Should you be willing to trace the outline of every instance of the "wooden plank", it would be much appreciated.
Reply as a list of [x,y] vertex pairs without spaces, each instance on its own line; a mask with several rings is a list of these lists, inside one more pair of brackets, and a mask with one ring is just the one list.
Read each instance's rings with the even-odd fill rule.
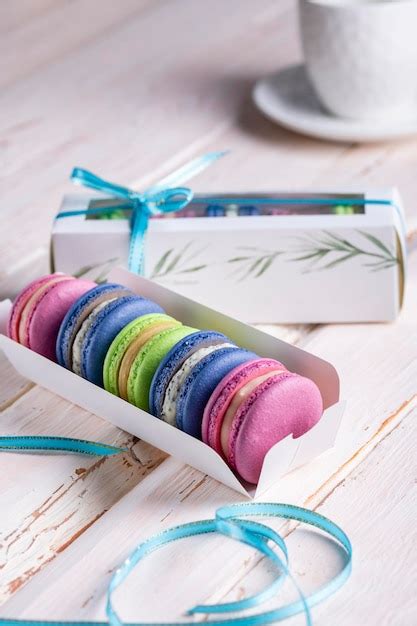
[[[68,172],[75,163],[85,164],[122,181],[138,179],[143,182],[208,146],[228,145],[239,154],[226,160],[217,168],[222,174],[205,174],[196,183],[206,188],[242,188],[242,178],[251,185],[256,176],[257,185],[277,189],[284,180],[287,187],[299,188],[319,179],[334,184],[355,180],[371,182],[369,175],[378,170],[378,164],[390,154],[389,167],[396,166],[396,174],[409,185],[413,184],[415,140],[408,141],[400,160],[398,150],[385,146],[336,146],[305,139],[283,130],[262,119],[252,106],[244,105],[237,133],[225,133],[246,99],[252,81],[247,76],[256,76],[273,68],[276,64],[276,31],[281,33],[279,65],[286,65],[298,51],[294,41],[294,15],[288,12],[289,3],[281,3],[275,16],[271,2],[263,2],[255,21],[250,3],[240,3],[239,10],[223,16],[224,30],[210,27],[210,22],[195,19],[198,11],[183,1],[175,12],[174,23],[169,20],[170,31],[180,31],[182,22],[196,24],[185,41],[166,41],[159,52],[164,62],[154,60],[149,24],[155,22],[165,24],[171,7],[157,5],[148,19],[132,20],[127,26],[116,28],[109,39],[95,41],[19,83],[3,95],[2,107],[11,114],[3,117],[7,125],[2,132],[9,147],[6,159],[4,206],[10,230],[17,228],[22,232],[21,242],[2,241],[5,275],[11,275],[31,250],[25,268],[27,273],[34,253],[41,256],[46,254],[51,220],[56,211]],[[193,98],[180,81],[172,85],[166,81],[179,64],[193,79]],[[56,117],[53,113],[55,106],[48,95],[52,83],[68,105],[69,117]],[[118,51],[98,80],[93,70],[108,48]],[[137,102],[140,102],[140,118],[147,122],[134,128],[140,142],[147,145],[147,152],[139,151],[132,139],[132,120],[138,119]],[[156,139],[166,119],[177,119],[183,114],[183,122],[165,130],[163,152]],[[209,78],[219,64],[219,55],[232,60],[215,81]],[[225,5],[212,3],[208,19],[215,23]],[[118,101],[119,120],[116,128],[113,122],[114,102],[107,97],[110,92]],[[143,62],[140,81],[134,81],[136,54]],[[201,46],[202,36],[199,22],[203,22],[209,33]],[[79,98],[68,77],[76,81],[84,96]],[[172,88],[168,100],[162,97],[161,85]],[[25,180],[26,197],[14,191]],[[192,115],[196,102],[201,103],[198,117]],[[174,44],[176,51],[175,59],[170,57],[169,50]],[[117,145],[124,145],[123,153],[115,154]],[[107,153],[112,153],[112,167],[108,167]],[[387,176],[384,170],[380,182],[387,185]],[[243,79],[230,80],[230,72]],[[191,58],[188,52],[192,46],[195,52]],[[411,197],[413,187],[404,191]],[[213,50],[208,60],[207,49]],[[226,28],[233,17],[232,27]],[[240,175],[242,165],[245,176]]]
[[[353,545],[353,570],[349,582],[332,598],[313,610],[314,625],[322,626],[332,623],[341,626],[350,626],[364,623],[364,615],[367,625],[394,624],[400,626],[415,623],[417,618],[417,600],[415,592],[415,582],[417,574],[417,532],[415,522],[417,502],[416,478],[417,470],[417,458],[414,451],[417,432],[417,407],[406,415],[401,423],[377,445],[372,454],[326,497],[316,510],[336,522],[348,533]],[[305,593],[312,592],[341,570],[342,560],[337,550],[319,535],[306,532],[304,525],[295,532],[286,533],[292,573]],[[220,593],[218,599],[222,601],[233,601],[251,594],[269,580],[267,564],[262,559],[226,593]],[[279,604],[297,598],[291,585],[286,585],[279,595]],[[264,611],[277,605],[276,599],[261,607]],[[303,624],[301,617],[288,623]]]
[[[70,560],[65,557],[67,572],[83,571],[82,589],[72,576],[68,576],[67,581],[72,580],[62,601],[66,606],[66,612],[73,604],[72,617],[99,615],[102,611],[102,593],[111,571],[141,537],[175,524],[212,514],[213,508],[226,500],[233,501],[240,497],[213,481],[205,478],[198,472],[185,467],[171,458],[153,472],[141,483],[142,489],[135,488],[111,510],[115,515],[111,517],[106,514],[56,558],[15,596],[16,601],[7,602],[2,608],[2,615],[11,614],[8,610],[22,612],[25,600],[21,594],[30,599],[31,616],[41,615],[45,608],[41,600],[36,609],[33,605],[33,594],[45,597],[42,587],[47,579],[49,600],[52,604],[57,575],[62,576],[59,564],[63,557],[71,556]],[[166,570],[176,558],[175,575],[183,573],[183,566],[190,567],[193,561],[191,542],[178,560],[178,553],[167,550],[163,559]],[[223,575],[220,567],[209,576],[212,580],[205,582],[207,571],[201,562],[199,571],[193,568],[193,579],[198,583],[208,585],[208,590],[213,589],[228,574]],[[213,546],[212,540],[200,556],[208,560]],[[222,559],[232,555],[235,547],[232,543],[230,549],[222,554]],[[174,596],[180,590],[182,583],[176,590],[176,585],[171,585]],[[157,618],[154,600],[153,618]],[[162,611],[164,602],[157,603]],[[53,605],[54,617],[59,617]],[[224,544],[218,537],[214,542]],[[97,610],[97,599],[100,604],[100,611]],[[92,530],[95,538],[88,536]],[[61,617],[65,614],[62,604]],[[103,577],[97,572],[106,572]],[[172,568],[171,577],[175,574]]]
[[63,5],[66,0],[35,0],[19,0],[19,2],[6,1],[0,3],[0,32],[7,33],[35,19],[44,14],[48,14],[53,6]]
[[[416,406],[416,392],[417,360],[415,354],[417,330],[413,321],[417,303],[417,292],[410,292],[402,318],[397,324],[336,326],[319,328],[310,335],[304,345],[325,357],[332,356],[344,381],[344,394],[349,400],[345,422],[336,447],[318,459],[286,476],[263,497],[267,500],[284,501],[316,507],[389,435]],[[108,574],[138,541],[166,526],[212,514],[218,504],[236,500],[236,494],[170,458],[149,475],[67,549],[36,576],[13,598],[4,605],[4,614],[22,617],[38,617],[51,613],[57,618],[88,619],[103,616],[103,594]],[[222,568],[216,560],[218,553],[212,544],[203,549],[204,558],[196,564],[187,550],[181,560],[168,550],[166,558],[151,565],[152,579],[156,581],[171,559],[175,559],[175,578],[182,581],[181,586],[168,589],[164,606],[160,608],[163,615],[155,615],[155,604],[145,602],[142,609],[152,614],[153,619],[162,619],[183,610],[204,589],[206,599],[215,599],[227,584],[236,584],[259,562],[256,556],[249,557],[234,547],[228,552],[219,538],[221,547]],[[125,618],[137,617],[136,596],[129,598],[121,591]],[[417,255],[412,257],[411,280],[417,278]],[[138,502],[141,510],[140,525],[137,524]],[[82,590],[79,585],[80,571],[84,575]],[[184,488],[189,495],[184,501]],[[193,577],[188,576],[192,564]]]
[[8,406],[1,413],[1,434],[48,434],[96,440],[125,448],[128,452],[114,457],[98,458],[75,455],[19,455],[18,460],[13,454],[5,453],[0,454],[0,467],[2,502],[0,541],[0,603],[23,584],[76,538],[126,493],[164,460],[165,454],[123,432],[106,422],[40,388],[31,386],[25,393],[17,393],[13,404],[9,399]]
[[[125,182],[136,180],[142,186],[204,149],[232,147],[232,155],[197,179],[196,189],[246,189],[254,179],[264,188],[300,187],[354,182],[374,186],[399,183],[408,205],[412,230],[417,226],[414,205],[416,140],[379,146],[330,145],[299,137],[272,125],[261,117],[248,102],[248,91],[255,77],[295,59],[293,2],[259,1],[255,13],[251,2],[212,2],[202,15],[201,4],[188,2],[154,3],[145,16],[119,25],[103,38],[101,28],[111,24],[116,13],[104,14],[93,41],[84,42],[91,30],[70,28],[61,41],[55,36],[49,64],[39,33],[46,32],[48,1],[41,0],[26,24],[15,23],[17,37],[33,36],[33,76],[18,80],[1,94],[3,137],[6,142],[4,212],[7,227],[0,236],[3,288],[9,290],[19,274],[25,281],[32,266],[36,274],[46,255],[50,217],[54,214],[64,187],[62,180],[76,162]],[[163,461],[157,451],[137,442],[131,468],[118,458],[90,464],[75,457],[23,457],[12,471],[11,455],[6,455],[0,480],[9,501],[8,538],[0,550],[0,581],[7,614],[31,617],[86,618],[103,615],[103,592],[111,570],[137,541],[166,525],[212,514],[218,504],[236,499],[236,495],[172,459]],[[358,472],[396,437],[415,407],[415,356],[417,293],[409,289],[406,309],[395,325],[275,329],[338,365],[349,402],[346,425],[337,449],[285,478],[268,496],[316,506],[329,503],[344,487],[331,492],[359,466]],[[136,579],[146,599],[141,617],[168,618],[183,611],[195,600],[223,597],[231,585],[235,596],[246,592],[249,579],[260,585],[259,558],[218,538],[167,552]],[[0,374],[9,387],[0,393],[2,427],[20,432],[43,432],[72,433],[117,442],[126,435],[22,380],[0,360]],[[138,619],[136,595],[129,586],[116,598],[125,618]],[[381,499],[385,489],[375,468],[359,494],[351,489],[351,501],[358,497],[361,505],[370,489]],[[156,592],[143,587],[143,580],[156,580],[168,591],[162,607]],[[371,591],[379,598],[381,568],[372,571]],[[386,453],[394,479],[406,475],[395,471],[396,452]],[[364,525],[358,540],[363,551],[372,531]],[[337,615],[348,624],[350,602]],[[413,254],[410,285],[417,280],[416,260]],[[153,29],[158,22],[160,34],[169,33],[156,41]],[[20,232],[20,241],[10,240],[9,232]],[[409,531],[409,518],[404,526],[392,518],[404,532]],[[376,548],[372,544],[368,559],[376,558]],[[53,19],[58,26],[62,17],[53,10]],[[336,514],[347,502],[342,496]],[[357,608],[369,606],[363,597]],[[28,491],[28,475],[35,486]],[[128,11],[134,6],[127,2],[122,9]],[[66,6],[65,16],[76,10]]]
[[4,30],[0,45],[0,87],[9,87],[18,80],[28,76],[46,64],[56,62],[61,56],[69,54],[80,45],[89,44],[99,37],[107,37],[108,33],[122,24],[135,18],[138,14],[142,15],[150,0],[125,0],[121,3],[115,3],[110,0],[101,0],[99,7],[89,0],[76,0],[71,2],[49,3],[45,0],[39,6],[29,3],[30,19],[21,12],[21,2],[4,2],[4,8],[0,10],[0,20],[4,12],[6,21],[9,22],[9,28]]
[[[293,16],[286,10],[290,3],[284,1],[275,10],[276,18],[271,15],[272,0],[263,2],[255,20],[251,2],[228,3],[228,13],[220,0],[210,3],[207,19],[201,20],[199,4],[187,1],[158,5],[141,20],[134,20],[110,33],[104,41],[100,39],[53,63],[14,85],[0,96],[2,110],[8,112],[0,121],[6,148],[4,160],[4,217],[10,230],[18,227],[22,238],[12,244],[0,233],[4,273],[13,274],[15,262],[21,263],[28,251],[47,249],[52,217],[56,212],[69,173],[74,164],[85,165],[123,182],[151,175],[156,176],[159,167],[180,162],[203,150],[208,139],[216,136],[232,123],[250,84],[247,77],[268,70],[262,59],[273,59],[271,50],[276,47],[276,29],[282,32],[281,38],[287,43],[287,25],[293,23]],[[286,63],[293,47],[285,45],[285,55],[281,55],[280,63]],[[56,116],[57,96],[65,105]],[[158,24],[158,44],[153,34],[154,24]],[[187,75],[193,83],[193,92],[186,86]],[[16,194],[23,181],[26,194]],[[183,37],[183,24],[192,25]],[[230,81],[230,73],[243,78]],[[158,141],[164,127],[164,142]],[[119,115],[115,126],[114,111]],[[107,72],[100,71],[104,62]],[[226,67],[224,58],[231,59]],[[194,115],[197,106],[200,115]]]
[[[104,590],[112,571],[138,540],[169,525],[212,514],[217,505],[236,499],[220,487],[205,481],[202,491],[201,475],[186,475],[177,463],[171,458],[117,505],[37,576],[21,591],[2,607],[2,616],[42,618],[47,614],[57,619],[101,619],[104,615]],[[225,590],[234,583],[233,593],[226,597],[235,599],[260,588],[265,580],[264,565],[258,567],[259,559],[245,548],[239,548],[220,538],[203,538],[166,549],[164,553],[144,564],[116,597],[116,606],[123,607],[122,614],[125,620],[151,620],[173,619],[198,601],[213,601],[225,596]],[[307,544],[297,536],[289,540],[294,572],[298,572],[306,590],[324,581],[339,566],[330,553],[319,557],[317,549],[323,549],[323,544]],[[369,509],[358,500],[357,507],[346,508],[345,488],[343,488],[338,510],[329,505],[321,510],[343,525],[352,536],[359,553],[369,545],[369,520],[361,536],[355,535],[356,509],[366,520]],[[332,600],[331,606],[348,617],[349,603],[343,599],[352,597],[342,592]],[[375,541],[371,542],[373,553],[382,547],[375,532]],[[391,504],[386,498],[382,498],[384,504],[379,521]],[[375,503],[384,487],[380,480],[371,484],[381,485],[375,496]],[[164,603],[157,601],[162,587],[164,591]],[[174,494],[169,484],[176,481],[178,491]],[[370,459],[369,463],[380,476],[378,467]],[[413,517],[409,514],[407,527],[410,531]],[[248,570],[252,572],[247,582],[243,576]],[[361,565],[355,562],[362,581]],[[405,454],[409,454],[412,444],[411,438]],[[388,565],[391,553],[386,551],[385,556]],[[384,577],[391,590],[393,581]],[[137,588],[141,591],[139,605],[137,601]],[[300,545],[293,556],[294,542]],[[141,524],[136,523],[139,509]],[[396,457],[394,449],[391,458],[391,464]],[[412,578],[406,592],[412,590]],[[310,557],[306,565],[305,558],[306,551]],[[356,500],[352,485],[352,502]],[[353,484],[357,479],[354,473],[351,479]],[[412,492],[409,480],[405,486]],[[329,617],[327,609],[323,609],[325,617]],[[370,559],[367,574],[373,565]],[[412,549],[409,553],[410,563],[413,556]],[[387,456],[385,452],[379,459]]]
[[0,389],[0,412],[4,410],[13,403],[20,397],[28,391],[33,388],[33,384],[18,374],[10,364],[2,352],[0,352],[0,375],[2,382]]
[[[361,623],[365,614],[368,626],[386,623],[401,625],[417,623],[417,600],[415,582],[417,578],[417,531],[415,521],[417,502],[416,478],[417,474],[417,457],[415,453],[415,444],[417,433],[417,412],[415,408],[395,430],[378,447],[374,452],[326,501],[319,509],[323,514],[331,516],[348,530],[354,545],[355,553],[353,575],[346,589],[333,599],[330,605],[317,610],[317,625],[333,622],[339,626]],[[352,507],[345,505],[350,502]]]

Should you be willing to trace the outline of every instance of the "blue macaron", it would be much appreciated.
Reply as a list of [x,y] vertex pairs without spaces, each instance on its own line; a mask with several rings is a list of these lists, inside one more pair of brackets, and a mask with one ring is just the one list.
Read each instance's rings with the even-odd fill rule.
[[179,341],[167,354],[162,360],[157,369],[153,378],[149,395],[149,402],[150,412],[157,417],[161,417],[162,407],[166,391],[170,381],[175,374],[189,356],[201,348],[227,342],[231,342],[226,336],[219,332],[207,330],[202,330],[191,334]]
[[113,283],[99,285],[88,291],[75,302],[70,308],[66,314],[60,326],[56,344],[56,351],[57,363],[71,370],[72,362],[72,346],[75,337],[83,322],[97,305],[108,300],[130,294],[132,296],[132,291],[121,285]]
[[107,351],[117,334],[128,324],[135,319],[149,313],[164,313],[163,309],[158,305],[150,300],[136,295],[132,295],[119,298],[110,302],[100,310],[92,322],[83,339],[81,350],[81,361],[80,365],[81,375],[99,386],[103,386],[103,366]]
[[253,352],[239,348],[225,348],[213,352],[201,360],[192,370],[184,382],[178,396],[176,407],[176,413],[177,427],[198,439],[202,438],[201,428],[204,410],[214,390],[223,378],[234,368],[257,357]]

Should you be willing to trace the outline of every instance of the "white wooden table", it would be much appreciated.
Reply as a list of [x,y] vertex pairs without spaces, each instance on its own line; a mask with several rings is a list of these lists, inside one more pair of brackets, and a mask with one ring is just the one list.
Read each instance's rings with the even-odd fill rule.
[[[345,528],[354,543],[354,569],[349,583],[327,603],[314,609],[315,624],[359,625],[417,624],[417,420],[417,138],[395,143],[365,146],[321,143],[292,134],[263,119],[250,102],[250,89],[256,77],[300,59],[293,0],[212,0],[208,2],[185,0],[5,0],[0,4],[1,170],[0,288],[3,295],[46,267],[50,228],[72,166],[80,165],[122,183],[144,185],[193,156],[212,149],[231,149],[228,159],[196,178],[196,190],[298,189],[355,183],[364,186],[399,185],[405,201],[409,227],[410,267],[405,307],[396,324],[328,326],[268,327],[270,332],[305,347],[335,364],[341,374],[343,395],[348,401],[347,420],[336,449],[281,480],[265,499],[297,503],[324,513]],[[104,591],[113,569],[142,538],[176,523],[211,516],[219,505],[239,500],[237,495],[209,478],[20,378],[0,355],[0,433],[47,433],[95,439],[131,448],[124,456],[99,460],[74,456],[0,455],[0,616],[59,619],[104,619]],[[262,585],[271,573],[255,553],[217,536],[176,545],[143,565],[116,596],[122,618],[139,621],[179,618],[194,603],[242,597]],[[338,554],[323,540],[297,529],[288,536],[294,572],[306,592],[327,579],[340,566]]]

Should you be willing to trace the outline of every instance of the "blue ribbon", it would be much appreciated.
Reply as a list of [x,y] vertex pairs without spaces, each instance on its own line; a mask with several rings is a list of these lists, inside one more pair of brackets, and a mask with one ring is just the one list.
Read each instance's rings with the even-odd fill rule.
[[[132,622],[126,623],[122,622],[113,606],[112,595],[142,559],[166,545],[178,540],[202,534],[220,533],[235,540],[249,545],[270,559],[279,571],[279,575],[269,587],[254,596],[231,603],[212,605],[197,605],[188,611],[187,615],[241,611],[258,605],[271,597],[286,576],[290,577],[298,592],[299,599],[278,608],[263,612],[240,617],[209,621],[217,626],[259,626],[281,621],[304,611],[306,626],[312,626],[311,608],[331,595],[345,583],[351,573],[352,546],[345,532],[330,520],[319,514],[297,506],[277,503],[243,503],[219,508],[214,519],[197,521],[173,527],[155,535],[140,544],[114,573],[107,589],[106,611],[108,622],[93,622],[28,620],[0,619],[0,625],[7,626],[97,626],[183,626],[189,626],[189,622],[155,623]],[[344,557],[344,564],[341,571],[331,581],[309,596],[305,597],[289,573],[287,565],[287,550],[284,541],[280,535],[264,524],[240,519],[247,516],[258,516],[288,519],[311,525],[328,534],[342,550]],[[268,545],[269,540],[284,554],[284,560]]]
[[[307,626],[312,625],[310,608],[330,596],[345,583],[351,573],[352,547],[350,541],[344,531],[330,520],[319,514],[297,506],[277,503],[243,503],[217,509],[215,520],[205,520],[176,526],[154,536],[139,545],[124,562],[112,577],[107,592],[106,611],[110,626],[124,626],[112,604],[112,594],[127,577],[138,563],[146,556],[171,542],[201,534],[220,533],[251,546],[272,560],[280,572],[280,576],[266,589],[252,597],[231,603],[211,605],[197,605],[188,611],[187,615],[241,611],[258,605],[271,597],[286,576],[290,577],[299,595],[300,599],[273,610],[242,617],[209,621],[219,626],[258,626],[283,620],[304,611]],[[345,555],[343,569],[329,582],[307,597],[301,591],[289,572],[286,562],[287,558],[287,549],[281,536],[266,525],[240,519],[246,516],[256,516],[280,518],[296,521],[311,525],[328,534],[340,547]],[[284,560],[279,557],[266,543],[269,539],[284,553]],[[187,622],[162,623],[156,626],[187,626]],[[149,624],[138,622],[128,626],[150,626]]]
[[[113,594],[141,560],[153,552],[177,540],[208,533],[219,533],[252,547],[271,560],[279,573],[272,583],[255,595],[233,602],[210,605],[197,605],[190,609],[186,614],[215,614],[241,611],[258,606],[273,596],[288,576],[297,591],[299,599],[276,609],[240,617],[210,621],[218,626],[259,626],[283,620],[304,611],[306,626],[312,626],[311,607],[326,599],[345,583],[351,573],[352,547],[349,539],[342,529],[325,517],[310,510],[288,504],[251,502],[225,506],[217,510],[214,519],[197,521],[173,527],[155,535],[138,545],[112,576],[107,591],[106,611],[108,622],[93,622],[30,620],[0,619],[0,626],[107,626],[189,626],[189,622],[180,622],[156,624],[122,622],[113,606],[112,599]],[[302,592],[290,572],[288,566],[288,552],[284,539],[275,531],[264,524],[250,520],[241,519],[249,516],[270,517],[292,520],[311,525],[326,533],[337,543],[344,553],[344,564],[341,571],[329,582],[307,597]],[[112,455],[124,451],[119,448],[89,441],[59,437],[28,436],[0,437],[0,450],[26,451],[31,450],[57,450],[96,455]],[[282,553],[280,557],[269,544],[269,540]]]
[[101,443],[94,442],[86,440],[72,438],[43,436],[0,436],[0,451],[31,452],[55,451],[100,456],[111,456],[127,450],[120,448]]
[[144,252],[145,238],[150,217],[157,215],[180,211],[193,199],[193,191],[186,187],[177,186],[194,176],[223,156],[226,152],[213,152],[194,159],[163,179],[155,186],[143,192],[139,192],[106,180],[85,169],[74,168],[71,175],[71,180],[75,183],[101,192],[112,197],[124,200],[127,204],[117,204],[107,207],[59,212],[56,219],[85,214],[102,214],[112,212],[119,207],[131,211],[131,230],[128,265],[130,271],[140,274],[144,274]]

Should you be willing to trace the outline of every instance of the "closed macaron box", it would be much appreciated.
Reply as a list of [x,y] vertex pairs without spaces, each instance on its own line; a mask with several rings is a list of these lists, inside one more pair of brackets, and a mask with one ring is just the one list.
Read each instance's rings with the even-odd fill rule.
[[11,306],[10,300],[0,303],[0,346],[17,371],[27,378],[172,455],[247,496],[257,496],[274,484],[283,474],[317,456],[333,446],[342,418],[344,405],[339,400],[339,378],[333,366],[317,357],[121,268],[111,270],[108,284],[98,286],[87,279],[75,280],[60,273],[41,278],[26,287]]
[[[404,292],[406,257],[404,217],[400,195],[396,189],[358,191],[351,188],[337,191],[269,194],[225,194],[221,197],[196,195],[184,210],[151,219],[145,241],[144,276],[187,297],[249,323],[327,323],[370,322],[394,320],[400,311]],[[95,280],[105,277],[112,265],[127,266],[130,233],[128,215],[118,211],[108,220],[82,214],[55,220],[52,235],[52,258],[54,270],[78,276],[84,275]],[[113,200],[98,200],[96,195],[82,193],[65,196],[61,210],[68,211],[97,207]]]

